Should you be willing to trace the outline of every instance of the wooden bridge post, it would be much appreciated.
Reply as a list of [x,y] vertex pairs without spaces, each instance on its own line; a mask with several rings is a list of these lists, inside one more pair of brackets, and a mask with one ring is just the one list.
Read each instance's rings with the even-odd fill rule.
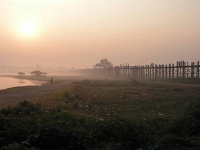
[[138,77],[138,66],[135,66],[135,78],[137,81]]
[[197,77],[199,80],[199,69],[200,65],[198,60],[197,65]]
[[181,61],[179,62],[180,66],[180,78],[183,78],[183,72],[181,71],[183,71],[182,67],[183,69],[183,62]]
[[161,80],[164,80],[164,65],[160,65],[160,74],[159,72]]
[[144,80],[144,66],[141,66],[141,76],[142,78],[140,79]]
[[139,65],[138,67],[138,80],[142,79],[141,78],[141,70]]
[[194,62],[192,62],[191,65],[191,77],[193,80],[194,76]]
[[130,67],[129,69],[129,63],[127,66],[128,72],[126,73],[128,73],[127,77],[130,78],[130,69],[129,71]]
[[140,80],[142,80],[143,76],[142,70],[143,70],[141,65],[140,67]]
[[125,76],[125,65],[123,63],[123,79]]
[[177,73],[177,80],[179,77],[179,62],[177,60],[177,67],[176,65]]
[[122,70],[121,65],[120,63],[119,72],[119,76],[121,79],[121,72]]
[[179,78],[182,78],[182,69],[183,65],[182,67],[182,61],[179,61],[179,67],[180,65],[179,74]]
[[122,76],[124,79],[124,64],[122,64]]
[[120,70],[120,77],[124,76],[123,75],[123,65],[121,63]]
[[147,65],[147,73],[148,75],[147,80],[150,80],[149,71],[149,65]]
[[171,79],[171,62],[169,65],[169,79]]
[[182,77],[184,80],[185,76],[185,62],[183,60],[182,71]]
[[155,68],[155,80],[157,80],[157,70],[158,68],[156,63]]
[[158,80],[162,80],[162,66],[163,65],[159,64],[158,69],[158,74],[159,72],[158,76]]
[[130,69],[130,77],[133,78],[133,71],[131,66]]
[[187,76],[187,80],[189,77],[189,62],[187,62],[187,74],[186,72]]
[[148,77],[147,72],[147,64],[145,67],[145,80],[147,80],[147,75]]
[[121,65],[120,63],[119,70],[119,77],[121,77]]
[[154,66],[153,64],[152,67],[152,80],[156,79],[155,78],[155,74],[154,69],[155,71]]
[[149,76],[151,81],[152,79],[152,65],[150,65],[149,72],[150,70],[149,74],[150,72]]
[[162,80],[162,67],[160,63],[159,66],[159,80]]
[[172,77],[174,80],[174,64],[172,64]]
[[127,62],[125,65],[125,75],[124,75],[126,79],[127,77]]
[[122,63],[121,74],[122,79],[124,76],[124,65]]
[[196,78],[199,79],[199,69],[200,65],[199,67],[199,61],[197,61],[197,65],[196,66],[197,70],[196,74]]
[[140,80],[144,79],[143,78],[143,66],[140,66]]
[[166,64],[165,67],[165,79],[168,79],[167,69],[168,70],[167,65]]
[[145,80],[146,76],[145,75],[145,66],[143,64],[142,69],[142,73],[143,79],[141,80]]

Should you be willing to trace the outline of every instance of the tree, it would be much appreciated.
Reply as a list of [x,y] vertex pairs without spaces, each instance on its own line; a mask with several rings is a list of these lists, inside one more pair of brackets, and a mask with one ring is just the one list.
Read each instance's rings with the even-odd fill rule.
[[23,75],[25,75],[25,73],[21,72],[17,73],[22,76]]
[[107,60],[109,59],[102,59],[99,61],[101,62],[96,64],[92,67],[103,68],[113,67],[113,64],[112,63]]
[[36,76],[41,76],[42,74],[45,75],[48,73],[44,73],[38,70],[32,72],[29,74],[34,74]]

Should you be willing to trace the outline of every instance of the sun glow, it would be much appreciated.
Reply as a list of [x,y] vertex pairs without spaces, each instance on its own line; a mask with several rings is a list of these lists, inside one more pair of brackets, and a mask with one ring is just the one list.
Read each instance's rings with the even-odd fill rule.
[[20,23],[19,26],[19,30],[20,34],[26,37],[31,37],[35,35],[36,31],[36,26],[33,22],[29,21],[24,21]]

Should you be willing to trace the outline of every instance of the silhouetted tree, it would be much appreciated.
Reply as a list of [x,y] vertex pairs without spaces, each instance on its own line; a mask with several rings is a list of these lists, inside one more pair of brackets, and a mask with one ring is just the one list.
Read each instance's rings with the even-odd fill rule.
[[102,59],[99,61],[101,62],[96,64],[92,67],[104,68],[113,67],[113,64],[112,63],[107,60],[109,59]]
[[36,76],[46,75],[48,73],[44,73],[38,70],[32,72],[29,74],[34,74]]

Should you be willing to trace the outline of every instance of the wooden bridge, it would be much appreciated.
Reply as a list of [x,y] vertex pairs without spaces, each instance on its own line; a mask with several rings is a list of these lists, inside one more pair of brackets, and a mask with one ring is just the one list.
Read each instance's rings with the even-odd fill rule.
[[91,75],[102,76],[107,76],[111,77],[113,76],[121,78],[129,78],[137,80],[158,80],[177,79],[199,79],[200,75],[200,66],[199,61],[195,63],[196,62],[192,62],[190,65],[188,62],[182,61],[177,61],[176,65],[172,64],[164,65],[158,64],[160,65],[154,65],[154,64],[142,66],[129,66],[129,64],[123,65],[107,68],[101,68],[83,69],[77,70],[78,73]]

